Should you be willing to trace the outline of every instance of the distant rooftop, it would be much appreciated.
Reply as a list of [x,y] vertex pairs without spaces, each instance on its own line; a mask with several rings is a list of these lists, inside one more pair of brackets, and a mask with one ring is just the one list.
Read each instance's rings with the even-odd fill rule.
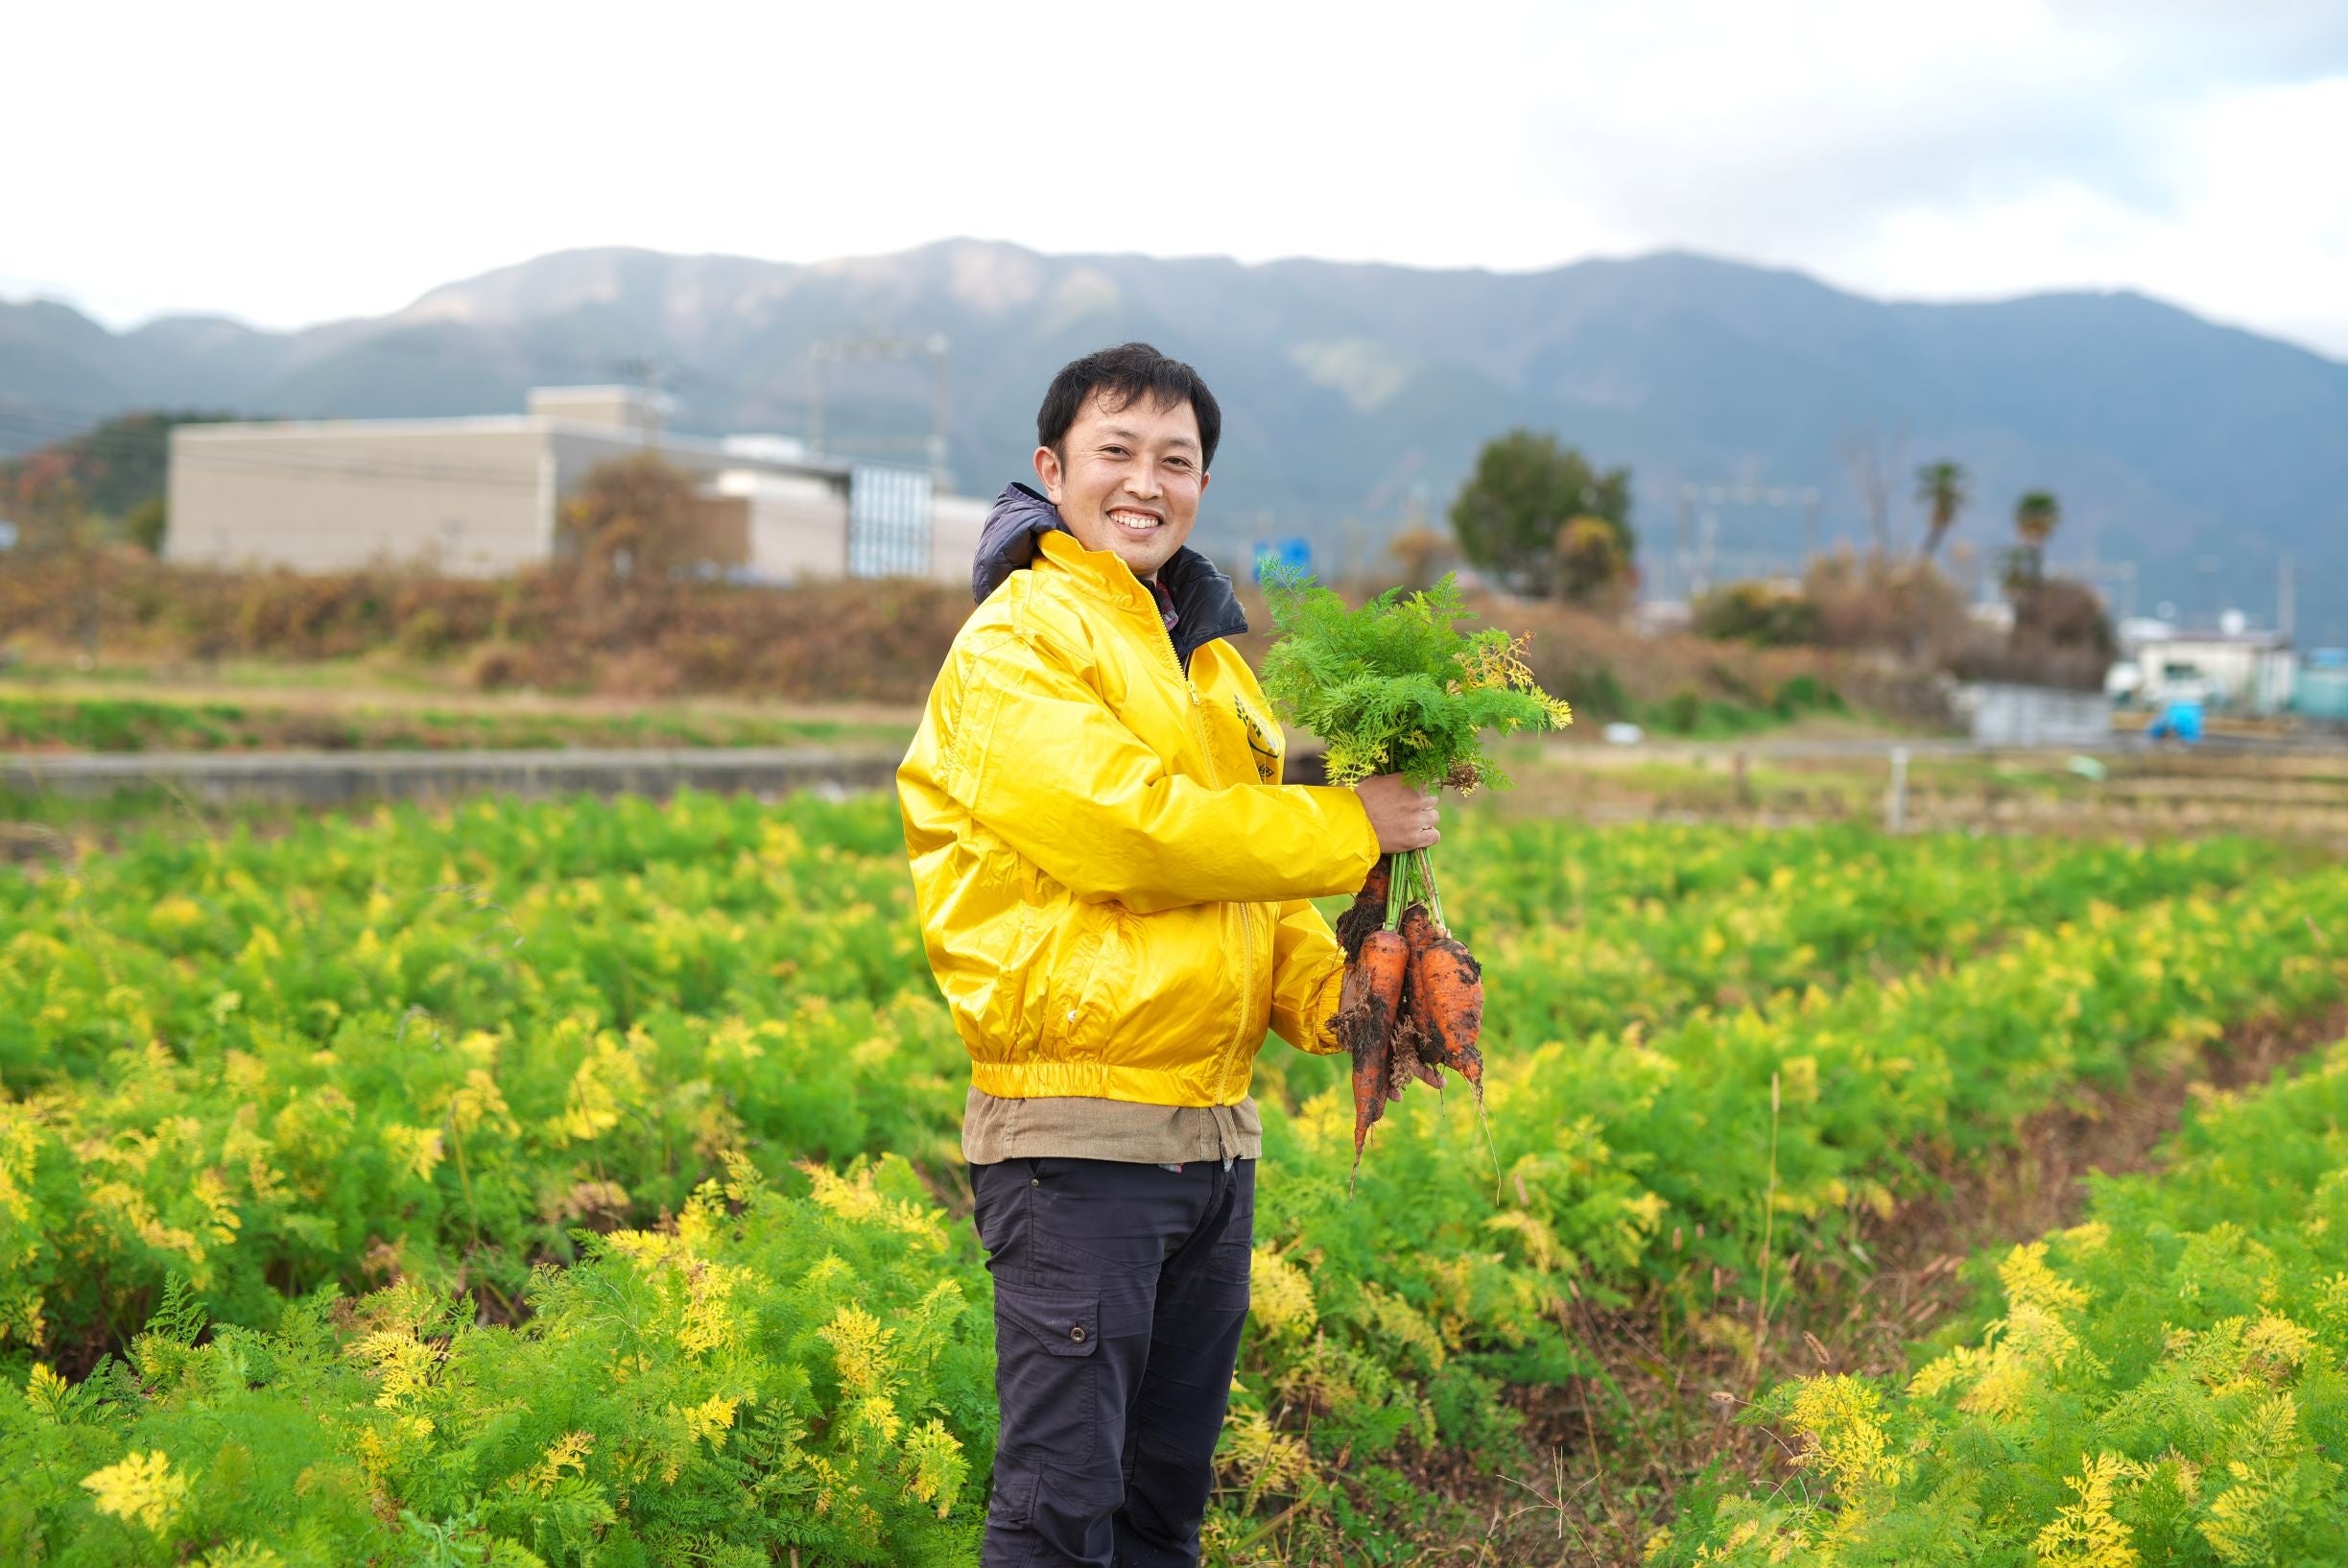
[[2122,621],[2116,629],[2122,646],[2133,648],[2154,643],[2188,643],[2260,648],[2289,647],[2290,636],[2275,628],[2252,626],[2244,613],[2231,610],[2222,613],[2215,623],[2177,623],[2151,617],[2132,617]]

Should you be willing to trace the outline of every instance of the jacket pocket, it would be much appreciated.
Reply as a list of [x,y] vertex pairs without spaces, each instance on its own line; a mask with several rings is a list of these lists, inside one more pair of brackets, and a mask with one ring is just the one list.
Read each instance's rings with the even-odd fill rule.
[[[1113,907],[1071,901],[1069,917],[1082,926],[1070,944],[1066,959],[1055,965],[1039,1038],[1048,1060],[1093,1060],[1103,1056],[1109,1033],[1106,1014],[1114,1009],[1104,992],[1114,985],[1125,961],[1123,928],[1129,916]],[[1049,1049],[1056,1041],[1059,1052]]]

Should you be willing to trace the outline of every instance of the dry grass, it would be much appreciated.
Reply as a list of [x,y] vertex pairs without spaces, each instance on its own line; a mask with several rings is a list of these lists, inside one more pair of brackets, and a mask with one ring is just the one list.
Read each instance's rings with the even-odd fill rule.
[[[491,582],[388,568],[320,576],[167,567],[132,550],[15,560],[0,578],[0,622],[20,654],[50,661],[160,666],[201,682],[222,666],[261,661],[288,668],[362,663],[373,677],[487,692],[534,691],[658,701],[684,696],[916,704],[970,608],[960,585],[897,580],[757,588],[694,582],[607,581],[562,564]],[[1758,650],[1689,636],[1645,637],[1614,621],[1562,605],[1486,596],[1475,605],[1486,622],[1532,634],[1531,664],[1542,680],[1597,723],[1673,701],[1765,708],[1787,683],[1805,677],[1855,707],[1925,724],[1946,719],[1930,674],[1881,654],[1809,649]],[[1269,618],[1251,585],[1241,593],[1255,630],[1237,641],[1252,662],[1271,640]]]
[[558,566],[498,581],[460,580],[389,569],[313,577],[282,572],[237,573],[167,567],[132,551],[83,557],[53,557],[12,563],[0,577],[0,622],[22,655],[178,666],[198,676],[226,660],[265,660],[290,666],[358,660],[425,674],[431,684],[659,699],[687,694],[726,694],[786,700],[917,703],[969,609],[966,592],[951,585],[898,580],[764,589],[697,582],[596,581]]

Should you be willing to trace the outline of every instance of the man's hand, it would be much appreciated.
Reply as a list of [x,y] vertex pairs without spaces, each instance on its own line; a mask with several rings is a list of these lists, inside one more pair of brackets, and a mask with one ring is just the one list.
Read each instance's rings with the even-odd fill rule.
[[1429,847],[1438,842],[1436,792],[1411,786],[1401,774],[1382,774],[1365,779],[1354,787],[1375,830],[1381,853],[1391,855]]

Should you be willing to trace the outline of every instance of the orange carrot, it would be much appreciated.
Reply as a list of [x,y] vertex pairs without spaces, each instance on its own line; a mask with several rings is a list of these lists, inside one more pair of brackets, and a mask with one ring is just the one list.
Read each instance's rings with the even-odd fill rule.
[[1425,904],[1413,902],[1403,912],[1399,924],[1399,930],[1411,962],[1437,939],[1440,935],[1435,928]]
[[1438,938],[1414,956],[1411,974],[1416,1014],[1432,1047],[1435,1059],[1460,1073],[1481,1089],[1482,1063],[1478,1046],[1483,1009],[1483,991],[1479,963],[1462,944],[1449,938]]
[[1356,962],[1361,973],[1358,1003],[1339,1015],[1340,1034],[1353,1057],[1353,1091],[1356,1113],[1357,1166],[1370,1128],[1381,1117],[1392,1080],[1394,1025],[1401,999],[1408,954],[1400,934],[1381,929],[1369,933],[1364,939]]
[[1399,925],[1406,951],[1406,986],[1396,1035],[1393,1098],[1399,1099],[1404,1081],[1411,1077],[1440,1091],[1442,1080],[1435,1066],[1439,1049],[1428,1034],[1418,995],[1422,955],[1437,938],[1437,933],[1424,904],[1414,903],[1403,912]]
[[1384,924],[1392,870],[1392,857],[1382,855],[1376,859],[1350,907],[1340,915],[1336,923],[1336,933],[1349,962],[1356,959],[1364,937]]

